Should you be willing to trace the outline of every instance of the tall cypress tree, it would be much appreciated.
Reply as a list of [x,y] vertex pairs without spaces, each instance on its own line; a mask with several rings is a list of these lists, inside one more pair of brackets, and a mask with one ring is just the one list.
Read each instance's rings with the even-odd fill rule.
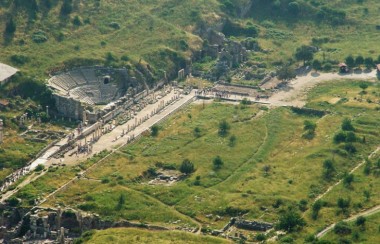
[[13,21],[13,17],[12,16],[6,24],[5,33],[9,35],[11,35],[15,33],[16,29],[16,24],[14,20]]

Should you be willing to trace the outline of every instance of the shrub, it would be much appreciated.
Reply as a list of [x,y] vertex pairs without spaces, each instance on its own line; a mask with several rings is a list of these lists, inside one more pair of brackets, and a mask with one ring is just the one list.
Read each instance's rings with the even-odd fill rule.
[[359,216],[356,220],[355,224],[358,226],[362,226],[362,228],[365,224],[366,220],[366,218],[362,216]]
[[339,132],[336,134],[335,134],[333,139],[334,143],[338,144],[346,141],[346,137],[347,137],[345,132],[341,131]]
[[345,187],[350,187],[352,183],[354,180],[354,175],[352,174],[346,174],[343,179],[343,183]]
[[71,14],[72,10],[73,10],[72,1],[73,0],[64,0],[60,11],[61,15],[67,15]]
[[11,35],[15,33],[16,29],[16,24],[13,19],[12,16],[6,24],[5,33],[9,35]]
[[116,206],[116,210],[121,210],[124,205],[126,201],[126,198],[124,194],[121,194],[119,197],[118,202]]
[[299,213],[298,213],[293,210],[289,209],[281,215],[279,220],[278,227],[280,229],[290,232],[296,231],[296,230],[301,228],[306,224],[304,220]]
[[354,131],[355,129],[352,124],[350,119],[346,118],[342,121],[342,123],[341,127],[343,131]]
[[201,129],[199,127],[195,127],[193,132],[194,136],[198,138],[201,137]]
[[229,139],[229,146],[232,147],[236,145],[236,136],[235,135],[231,135]]
[[36,166],[35,171],[38,172],[39,172],[45,169],[45,166],[41,164],[40,164]]
[[195,171],[195,169],[194,165],[190,160],[186,159],[184,159],[180,167],[180,172],[184,173],[185,174],[190,174]]
[[106,184],[110,182],[110,179],[107,177],[105,177],[101,179],[101,183]]
[[257,241],[261,242],[266,240],[266,235],[262,233],[260,233],[256,235],[255,238]]
[[157,136],[159,131],[159,127],[157,125],[153,125],[151,128],[151,136],[156,137]]
[[334,162],[332,160],[328,159],[324,161],[323,166],[323,175],[324,179],[329,180],[331,180],[334,175],[336,171],[334,166]]
[[30,59],[30,58],[24,55],[20,54],[14,54],[16,55],[12,55],[10,58],[13,63],[19,65],[23,65],[31,60]]
[[341,221],[342,222],[339,222],[335,225],[334,230],[335,233],[341,235],[346,235],[351,233],[352,231],[350,226],[345,222]]
[[337,202],[337,206],[344,212],[346,212],[349,207],[351,202],[350,199],[348,199],[338,198]]
[[120,24],[116,22],[112,22],[108,25],[112,28],[115,29],[120,29]]
[[219,125],[219,129],[218,134],[223,137],[227,135],[230,129],[230,127],[229,123],[225,120],[224,120],[220,122]]
[[14,196],[10,197],[7,201],[8,205],[12,207],[15,207],[19,205],[20,204],[20,200]]
[[79,16],[75,16],[72,22],[74,24],[72,25],[78,26],[82,25],[82,22]]
[[220,156],[216,156],[218,157],[215,157],[213,161],[213,165],[214,169],[218,170],[219,169],[223,166],[224,163]]
[[41,31],[38,31],[34,33],[33,32],[32,39],[35,43],[43,43],[47,41],[48,39],[48,37],[47,37],[45,32]]
[[355,146],[351,143],[346,143],[344,147],[345,150],[349,153],[353,154],[357,152],[357,150]]

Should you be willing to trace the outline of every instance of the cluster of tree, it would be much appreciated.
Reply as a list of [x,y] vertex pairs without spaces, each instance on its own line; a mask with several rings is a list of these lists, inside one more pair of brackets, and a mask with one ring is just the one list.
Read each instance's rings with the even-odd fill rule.
[[[24,11],[28,14],[29,18],[33,20],[36,19],[39,12],[43,12],[45,13],[49,12],[56,3],[56,1],[50,0],[39,0],[41,1],[33,0],[14,0],[12,4],[11,8],[16,10],[17,12]],[[16,31],[17,27],[17,24],[14,17],[10,13],[7,21],[5,23],[5,37],[10,40]],[[73,0],[63,0],[60,9],[60,14],[65,17],[71,14],[73,10]],[[77,15],[73,21],[73,25],[79,25],[82,23]]]
[[257,16],[266,17],[271,16],[271,18],[279,18],[288,20],[293,21],[297,21],[306,19],[313,20],[317,22],[325,22],[337,25],[338,24],[344,24],[346,20],[346,12],[341,10],[332,8],[319,1],[307,1],[285,0],[256,0],[254,6],[251,11],[253,16]]
[[380,159],[376,161],[377,162],[373,164],[369,159],[367,159],[364,168],[363,173],[368,176],[372,174],[377,177],[379,177],[380,175]]
[[326,202],[325,202],[321,200],[317,200],[312,206],[312,211],[311,216],[313,220],[316,220],[318,218],[320,210],[322,209],[322,207],[326,206]]
[[337,202],[337,206],[339,209],[338,213],[348,214],[348,211],[351,203],[351,199],[346,199],[339,197],[341,198],[338,198]]
[[354,126],[352,124],[351,120],[347,118],[345,118],[342,122],[341,129],[343,130],[334,135],[333,141],[337,144],[344,143],[345,143],[344,148],[348,153],[356,153],[357,150],[353,143],[358,141],[358,139],[354,132],[355,130]]
[[304,132],[302,136],[304,138],[310,140],[314,138],[315,136],[315,131],[317,126],[314,122],[309,120],[305,120],[304,123]]
[[351,68],[359,67],[359,68],[363,65],[365,65],[366,68],[369,69],[373,68],[376,62],[380,62],[380,55],[376,61],[371,57],[368,57],[364,58],[364,57],[360,55],[356,57],[354,57],[351,55],[350,55],[345,58],[345,62],[348,67]]
[[236,23],[232,21],[229,19],[227,19],[225,24],[222,30],[222,33],[226,35],[227,37],[232,36],[240,36],[257,37],[259,33],[259,31],[258,27],[252,24],[243,25],[239,23]]

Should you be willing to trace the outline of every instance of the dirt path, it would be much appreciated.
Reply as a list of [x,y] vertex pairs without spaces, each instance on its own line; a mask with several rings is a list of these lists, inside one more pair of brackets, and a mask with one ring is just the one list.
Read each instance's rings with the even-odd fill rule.
[[[342,179],[341,179],[333,185],[329,187],[326,191],[315,198],[314,202],[315,202],[323,197],[327,194],[334,188],[338,185],[344,180]],[[366,160],[363,160],[362,162],[352,169],[349,173],[350,174],[352,174],[353,173],[363,165],[366,163]],[[368,157],[368,159],[370,159],[376,154],[380,151],[380,147],[379,147],[371,153]]]
[[313,72],[308,73],[307,75],[301,76],[297,76],[297,78],[289,82],[288,86],[282,90],[272,96],[266,101],[271,104],[279,106],[292,106],[301,107],[305,105],[307,92],[311,89],[316,85],[324,81],[348,79],[367,80],[371,81],[376,79],[376,70],[368,73],[363,72],[361,73],[340,74],[338,73],[322,73],[318,74]]
[[[342,221],[348,222],[352,221],[361,216],[365,217],[368,216],[375,214],[379,212],[380,212],[380,205],[378,205],[374,207],[367,210],[363,212],[358,213]],[[335,227],[336,223],[334,223],[324,229],[317,234],[316,237],[319,238],[323,237],[325,235]]]

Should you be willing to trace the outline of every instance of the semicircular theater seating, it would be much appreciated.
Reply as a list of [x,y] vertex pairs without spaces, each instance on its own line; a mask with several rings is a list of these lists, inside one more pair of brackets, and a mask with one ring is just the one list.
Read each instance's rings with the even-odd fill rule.
[[66,73],[62,73],[54,76],[48,81],[49,86],[55,90],[59,94],[90,105],[102,104],[106,104],[111,102],[117,99],[121,95],[119,91],[118,85],[112,82],[103,83],[103,77],[108,76],[111,81],[113,76],[109,74],[116,72],[112,70],[104,68],[82,68],[70,71]]

